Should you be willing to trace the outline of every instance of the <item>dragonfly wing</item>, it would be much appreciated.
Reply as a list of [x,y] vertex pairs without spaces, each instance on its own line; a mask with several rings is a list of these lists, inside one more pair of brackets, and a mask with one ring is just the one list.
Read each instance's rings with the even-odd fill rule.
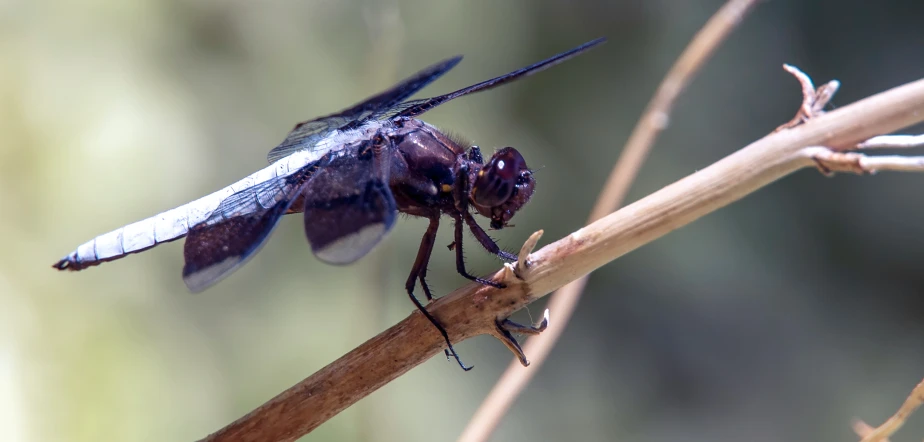
[[304,218],[306,235],[316,257],[327,263],[341,265],[352,263],[367,254],[391,231],[397,217],[397,206],[388,184],[387,162],[385,158],[393,152],[388,148],[377,154],[372,153],[373,149],[366,149],[365,153],[358,154],[356,158],[340,158],[318,172],[304,189]]
[[353,106],[338,113],[299,123],[293,129],[282,143],[271,150],[268,155],[268,161],[272,163],[299,150],[312,148],[319,141],[334,131],[353,129],[358,127],[365,121],[376,115],[383,114],[393,107],[398,105],[427,85],[434,81],[458,64],[463,56],[457,56],[442,61],[426,68],[409,77],[390,88]]
[[190,228],[184,247],[184,257],[183,280],[192,292],[199,292],[211,286],[230,274],[247,262],[264,244],[282,216],[286,213],[304,186],[317,169],[313,164],[292,174],[261,183],[233,194],[222,201],[217,209],[203,222]]
[[450,93],[431,98],[408,101],[397,108],[386,110],[387,117],[403,117],[412,118],[422,114],[448,101],[470,94],[491,89],[508,83],[520,78],[537,73],[563,62],[605,42],[606,38],[600,38],[586,43],[572,49],[526,67],[511,72],[476,84]]

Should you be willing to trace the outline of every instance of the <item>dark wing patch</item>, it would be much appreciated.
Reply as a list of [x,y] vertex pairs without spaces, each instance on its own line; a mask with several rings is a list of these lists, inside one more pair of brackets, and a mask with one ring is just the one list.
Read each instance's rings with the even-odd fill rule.
[[[377,163],[372,152],[349,159],[336,160],[316,174],[304,190],[304,210],[305,232],[315,256],[327,263],[340,265],[352,263],[368,253],[391,231],[397,217],[397,205],[388,185],[387,170],[382,170],[387,164],[387,157]],[[377,155],[389,156],[394,151],[386,150]]]
[[190,228],[184,247],[184,259],[183,280],[192,292],[199,292],[218,282],[244,264],[259,250],[298,195],[300,190],[318,168],[313,164],[291,175],[259,184],[236,193],[226,198],[206,221]]
[[365,121],[375,119],[377,115],[384,115],[387,110],[401,103],[412,95],[450,70],[461,61],[462,56],[456,56],[430,66],[397,84],[391,88],[338,113],[299,123],[293,129],[282,143],[270,151],[268,155],[268,161],[272,163],[298,150],[311,148],[320,140],[335,130],[347,130],[357,128]]
[[184,258],[183,279],[191,292],[200,292],[221,280],[241,266],[260,249],[286,210],[286,204],[279,204],[270,210],[250,215],[236,217],[217,224],[190,229],[184,248]]

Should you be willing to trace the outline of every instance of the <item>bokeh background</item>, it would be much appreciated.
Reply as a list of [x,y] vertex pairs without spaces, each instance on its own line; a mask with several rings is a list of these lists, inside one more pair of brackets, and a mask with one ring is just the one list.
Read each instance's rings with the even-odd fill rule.
[[[537,194],[509,229],[497,234],[502,244],[515,250],[531,232],[544,228],[546,244],[580,227],[631,129],[662,76],[696,30],[722,4],[718,1],[317,1],[114,0],[60,1],[1,0],[0,13],[0,441],[177,441],[201,439],[412,312],[402,287],[426,223],[412,218],[400,223],[385,244],[356,265],[337,269],[312,258],[297,217],[286,218],[262,252],[247,266],[204,294],[190,295],[181,281],[182,247],[180,241],[81,273],[57,273],[49,265],[87,239],[210,193],[264,166],[266,154],[296,122],[344,108],[431,63],[461,52],[467,59],[422,95],[443,93],[523,66],[601,35],[610,43],[557,67],[497,90],[453,102],[425,115],[428,122],[465,136],[486,149],[515,145],[539,171]],[[856,416],[877,424],[890,415],[924,374],[924,175],[886,173],[871,177],[840,176],[830,179],[806,169],[608,265],[594,273],[583,301],[557,349],[501,426],[495,441],[856,440],[848,424]],[[918,1],[777,1],[761,3],[688,88],[630,195],[637,199],[734,151],[791,118],[801,99],[797,82],[779,68],[784,61],[801,67],[819,82],[837,77],[843,83],[835,107],[924,76],[924,3]],[[439,355],[336,417],[304,439],[322,441],[453,441],[512,357],[501,344],[483,336],[457,345],[474,370],[466,374]],[[437,246],[429,276],[436,293],[445,293],[466,282],[454,272],[453,254]],[[486,253],[469,249],[470,268],[485,275],[499,267]],[[897,440],[921,440],[924,416],[915,416]],[[451,242],[445,228],[438,245]]]

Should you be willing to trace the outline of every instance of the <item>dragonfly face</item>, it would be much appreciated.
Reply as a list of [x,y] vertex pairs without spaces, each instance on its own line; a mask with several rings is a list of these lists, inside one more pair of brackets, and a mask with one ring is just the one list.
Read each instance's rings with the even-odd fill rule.
[[475,178],[470,197],[474,207],[481,215],[491,219],[491,227],[495,229],[503,228],[518,210],[526,204],[534,191],[535,181],[532,172],[527,166],[525,160],[517,150],[511,147],[505,147],[494,154],[487,164],[478,171]]
[[79,270],[152,248],[156,245],[185,237],[183,279],[191,291],[202,291],[236,270],[259,250],[284,215],[303,212],[305,233],[315,256],[330,264],[349,264],[365,255],[390,232],[399,212],[430,219],[430,224],[424,236],[406,285],[411,300],[442,334],[451,351],[452,347],[445,330],[412,294],[418,280],[428,300],[433,299],[424,277],[442,214],[454,219],[457,271],[468,279],[495,286],[500,284],[470,275],[464,266],[462,242],[466,225],[484,249],[504,260],[513,261],[517,257],[500,249],[472,217],[472,210],[490,219],[492,228],[502,229],[530,199],[536,183],[522,155],[510,146],[499,150],[485,164],[479,148],[464,146],[416,117],[450,100],[495,87],[551,67],[604,42],[600,38],[540,62],[457,91],[427,99],[407,100],[415,93],[450,70],[462,59],[460,55],[430,66],[385,91],[338,113],[297,124],[283,142],[268,153],[270,165],[223,189],[192,202],[94,238],[52,265],[59,270]]

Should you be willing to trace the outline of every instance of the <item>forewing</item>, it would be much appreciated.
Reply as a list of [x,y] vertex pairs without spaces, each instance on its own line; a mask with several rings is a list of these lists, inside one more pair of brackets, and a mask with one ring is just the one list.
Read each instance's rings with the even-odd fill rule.
[[298,195],[300,190],[316,170],[315,166],[307,166],[301,170],[288,176],[275,178],[240,191],[226,198],[206,221],[190,228],[184,247],[185,264],[183,271],[183,280],[191,291],[200,292],[224,278],[241,266],[259,250]]
[[383,239],[392,228],[397,217],[397,206],[388,185],[387,168],[384,161],[377,161],[369,148],[365,155],[361,154],[354,159],[346,158],[338,160],[318,172],[304,189],[305,206],[304,211],[305,231],[315,257],[327,263],[341,265],[352,263],[368,253]]
[[298,123],[288,135],[284,141],[269,152],[267,156],[268,162],[272,163],[293,153],[300,150],[313,148],[319,141],[332,132],[354,121],[354,116],[344,115],[332,115],[312,120]]
[[473,93],[491,89],[513,81],[522,77],[534,74],[565,61],[586,51],[606,41],[606,38],[599,38],[534,64],[495,78],[490,79],[468,87],[446,94],[426,99],[414,100],[403,103],[398,109],[386,111],[391,117],[407,117],[412,118],[424,113],[450,100]]
[[270,151],[267,159],[272,163],[298,150],[312,148],[319,141],[335,130],[346,130],[358,127],[365,121],[378,115],[385,115],[389,109],[398,105],[421,89],[441,76],[458,64],[462,57],[457,56],[429,66],[385,91],[338,113],[299,123],[293,129],[282,143]]

